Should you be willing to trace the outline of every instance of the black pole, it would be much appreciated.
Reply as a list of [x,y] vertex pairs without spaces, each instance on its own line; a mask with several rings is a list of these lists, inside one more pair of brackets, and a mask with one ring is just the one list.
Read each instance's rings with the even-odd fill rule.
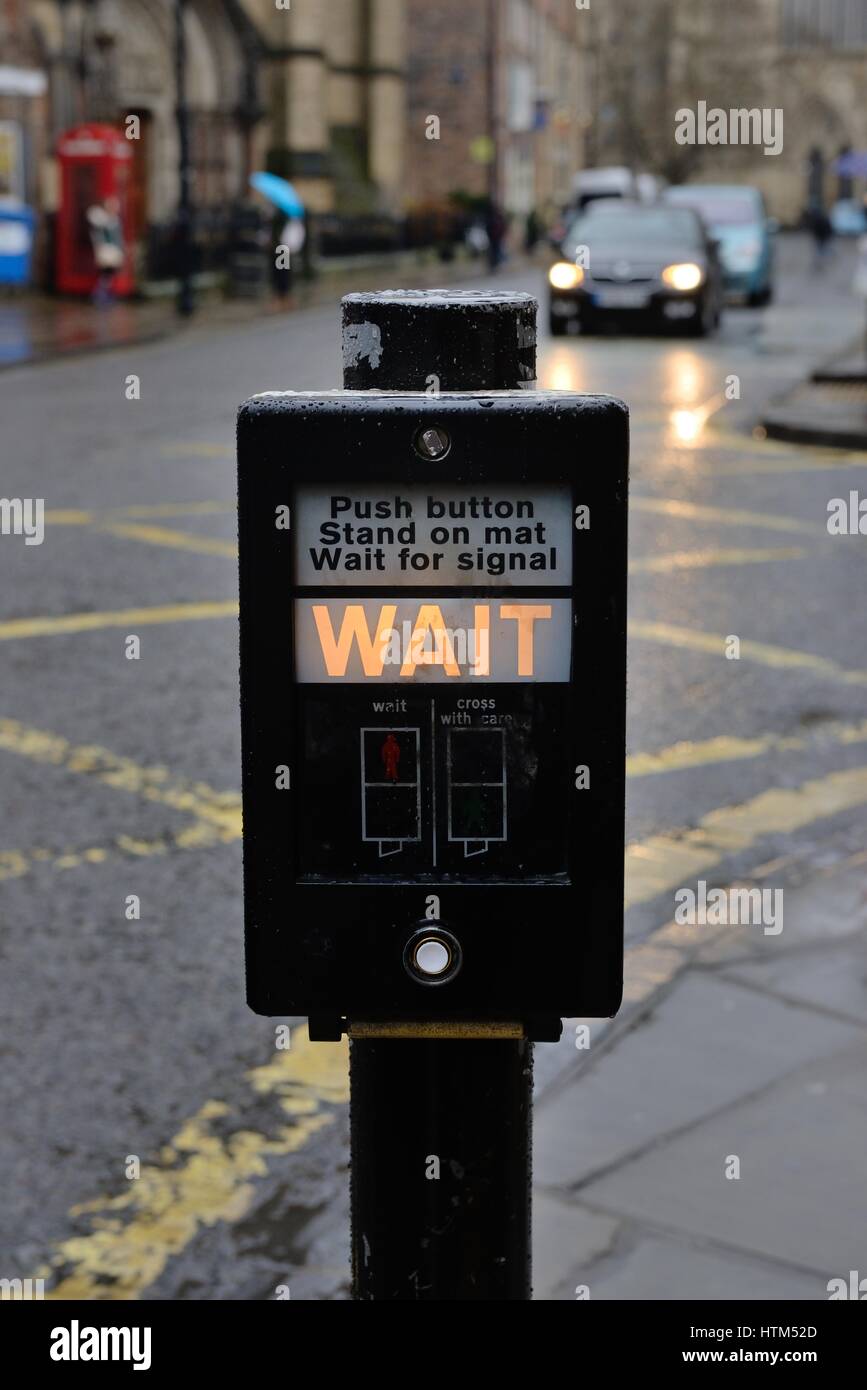
[[405,1040],[350,1041],[351,1123],[351,1191],[353,1298],[364,1301],[521,1301],[530,1299],[530,1220],[532,1043],[527,1041]]
[[177,227],[178,237],[179,285],[177,308],[179,315],[190,317],[195,309],[192,274],[192,209],[189,126],[189,111],[186,99],[186,68],[187,62],[185,22],[186,0],[175,0],[175,59],[176,81],[176,113],[179,149],[179,194]]
[[499,205],[499,106],[498,75],[500,70],[498,60],[498,0],[488,0],[487,13],[487,93],[489,138],[491,143],[490,150],[491,159],[488,172],[488,196],[491,209]]
[[[353,1297],[361,1301],[525,1301],[531,1297],[530,1226],[532,1043],[525,1036],[495,1037],[492,1025],[473,1037],[473,1024],[427,1037],[413,1037],[412,1019],[401,1026],[402,1037],[376,1036],[377,1026],[365,1020],[350,1020],[351,1140],[351,1194]],[[536,301],[523,294],[444,291],[350,295],[343,302],[344,384],[346,388],[427,391],[514,389],[534,383]]]

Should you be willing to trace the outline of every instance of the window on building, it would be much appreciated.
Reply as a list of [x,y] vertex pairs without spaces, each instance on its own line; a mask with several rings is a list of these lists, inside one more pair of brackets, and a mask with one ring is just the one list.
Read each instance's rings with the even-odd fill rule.
[[863,0],[782,0],[782,42],[787,49],[831,48],[838,51],[867,48],[867,6]]
[[535,124],[535,82],[533,68],[528,62],[514,61],[509,64],[508,80],[507,125],[511,132],[526,132],[532,130]]
[[532,50],[533,38],[533,11],[529,0],[511,0],[508,10],[508,38],[514,47],[528,53]]
[[24,177],[24,151],[23,130],[21,124],[16,121],[0,120],[0,198],[11,198],[17,200],[23,200],[25,196]]
[[190,142],[193,177],[193,196],[197,206],[206,207],[221,204],[230,196],[227,177],[228,163],[228,143],[230,139],[232,123],[231,118],[221,111],[194,111],[190,112]]

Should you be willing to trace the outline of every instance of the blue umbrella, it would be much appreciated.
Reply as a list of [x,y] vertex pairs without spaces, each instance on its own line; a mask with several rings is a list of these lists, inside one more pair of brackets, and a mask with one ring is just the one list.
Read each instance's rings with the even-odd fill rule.
[[289,182],[272,173],[261,171],[253,174],[250,178],[250,184],[255,188],[277,208],[289,217],[304,218],[305,208],[294,188]]

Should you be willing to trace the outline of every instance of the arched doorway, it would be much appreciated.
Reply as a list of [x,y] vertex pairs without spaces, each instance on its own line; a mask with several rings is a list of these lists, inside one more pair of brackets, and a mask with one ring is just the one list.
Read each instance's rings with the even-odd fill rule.
[[[86,119],[101,120],[125,129],[130,116],[138,118],[129,127],[133,152],[129,195],[139,268],[147,275],[159,277],[172,273],[171,254],[179,191],[179,151],[176,112],[176,39],[173,0],[102,0],[86,12],[83,50],[86,54],[82,84]],[[188,0],[185,9],[186,93],[189,116],[193,199],[197,214],[197,238],[202,242],[207,263],[219,259],[220,240],[225,231],[230,203],[240,193],[243,149],[237,114],[244,65],[241,47],[222,0]]]

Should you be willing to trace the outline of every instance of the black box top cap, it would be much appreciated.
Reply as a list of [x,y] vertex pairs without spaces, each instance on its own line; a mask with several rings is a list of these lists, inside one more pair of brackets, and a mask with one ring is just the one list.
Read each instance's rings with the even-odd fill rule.
[[476,308],[489,312],[504,312],[512,308],[538,310],[538,301],[528,293],[508,290],[490,291],[444,288],[424,289],[388,289],[380,291],[356,292],[345,295],[341,301],[344,306],[376,306],[413,307],[421,306],[437,309],[457,308],[464,311],[469,308]]
[[446,290],[391,290],[347,295],[342,302],[344,388],[358,390],[448,391],[453,390],[511,390],[536,384],[536,326],[537,302],[531,294],[507,291]]

